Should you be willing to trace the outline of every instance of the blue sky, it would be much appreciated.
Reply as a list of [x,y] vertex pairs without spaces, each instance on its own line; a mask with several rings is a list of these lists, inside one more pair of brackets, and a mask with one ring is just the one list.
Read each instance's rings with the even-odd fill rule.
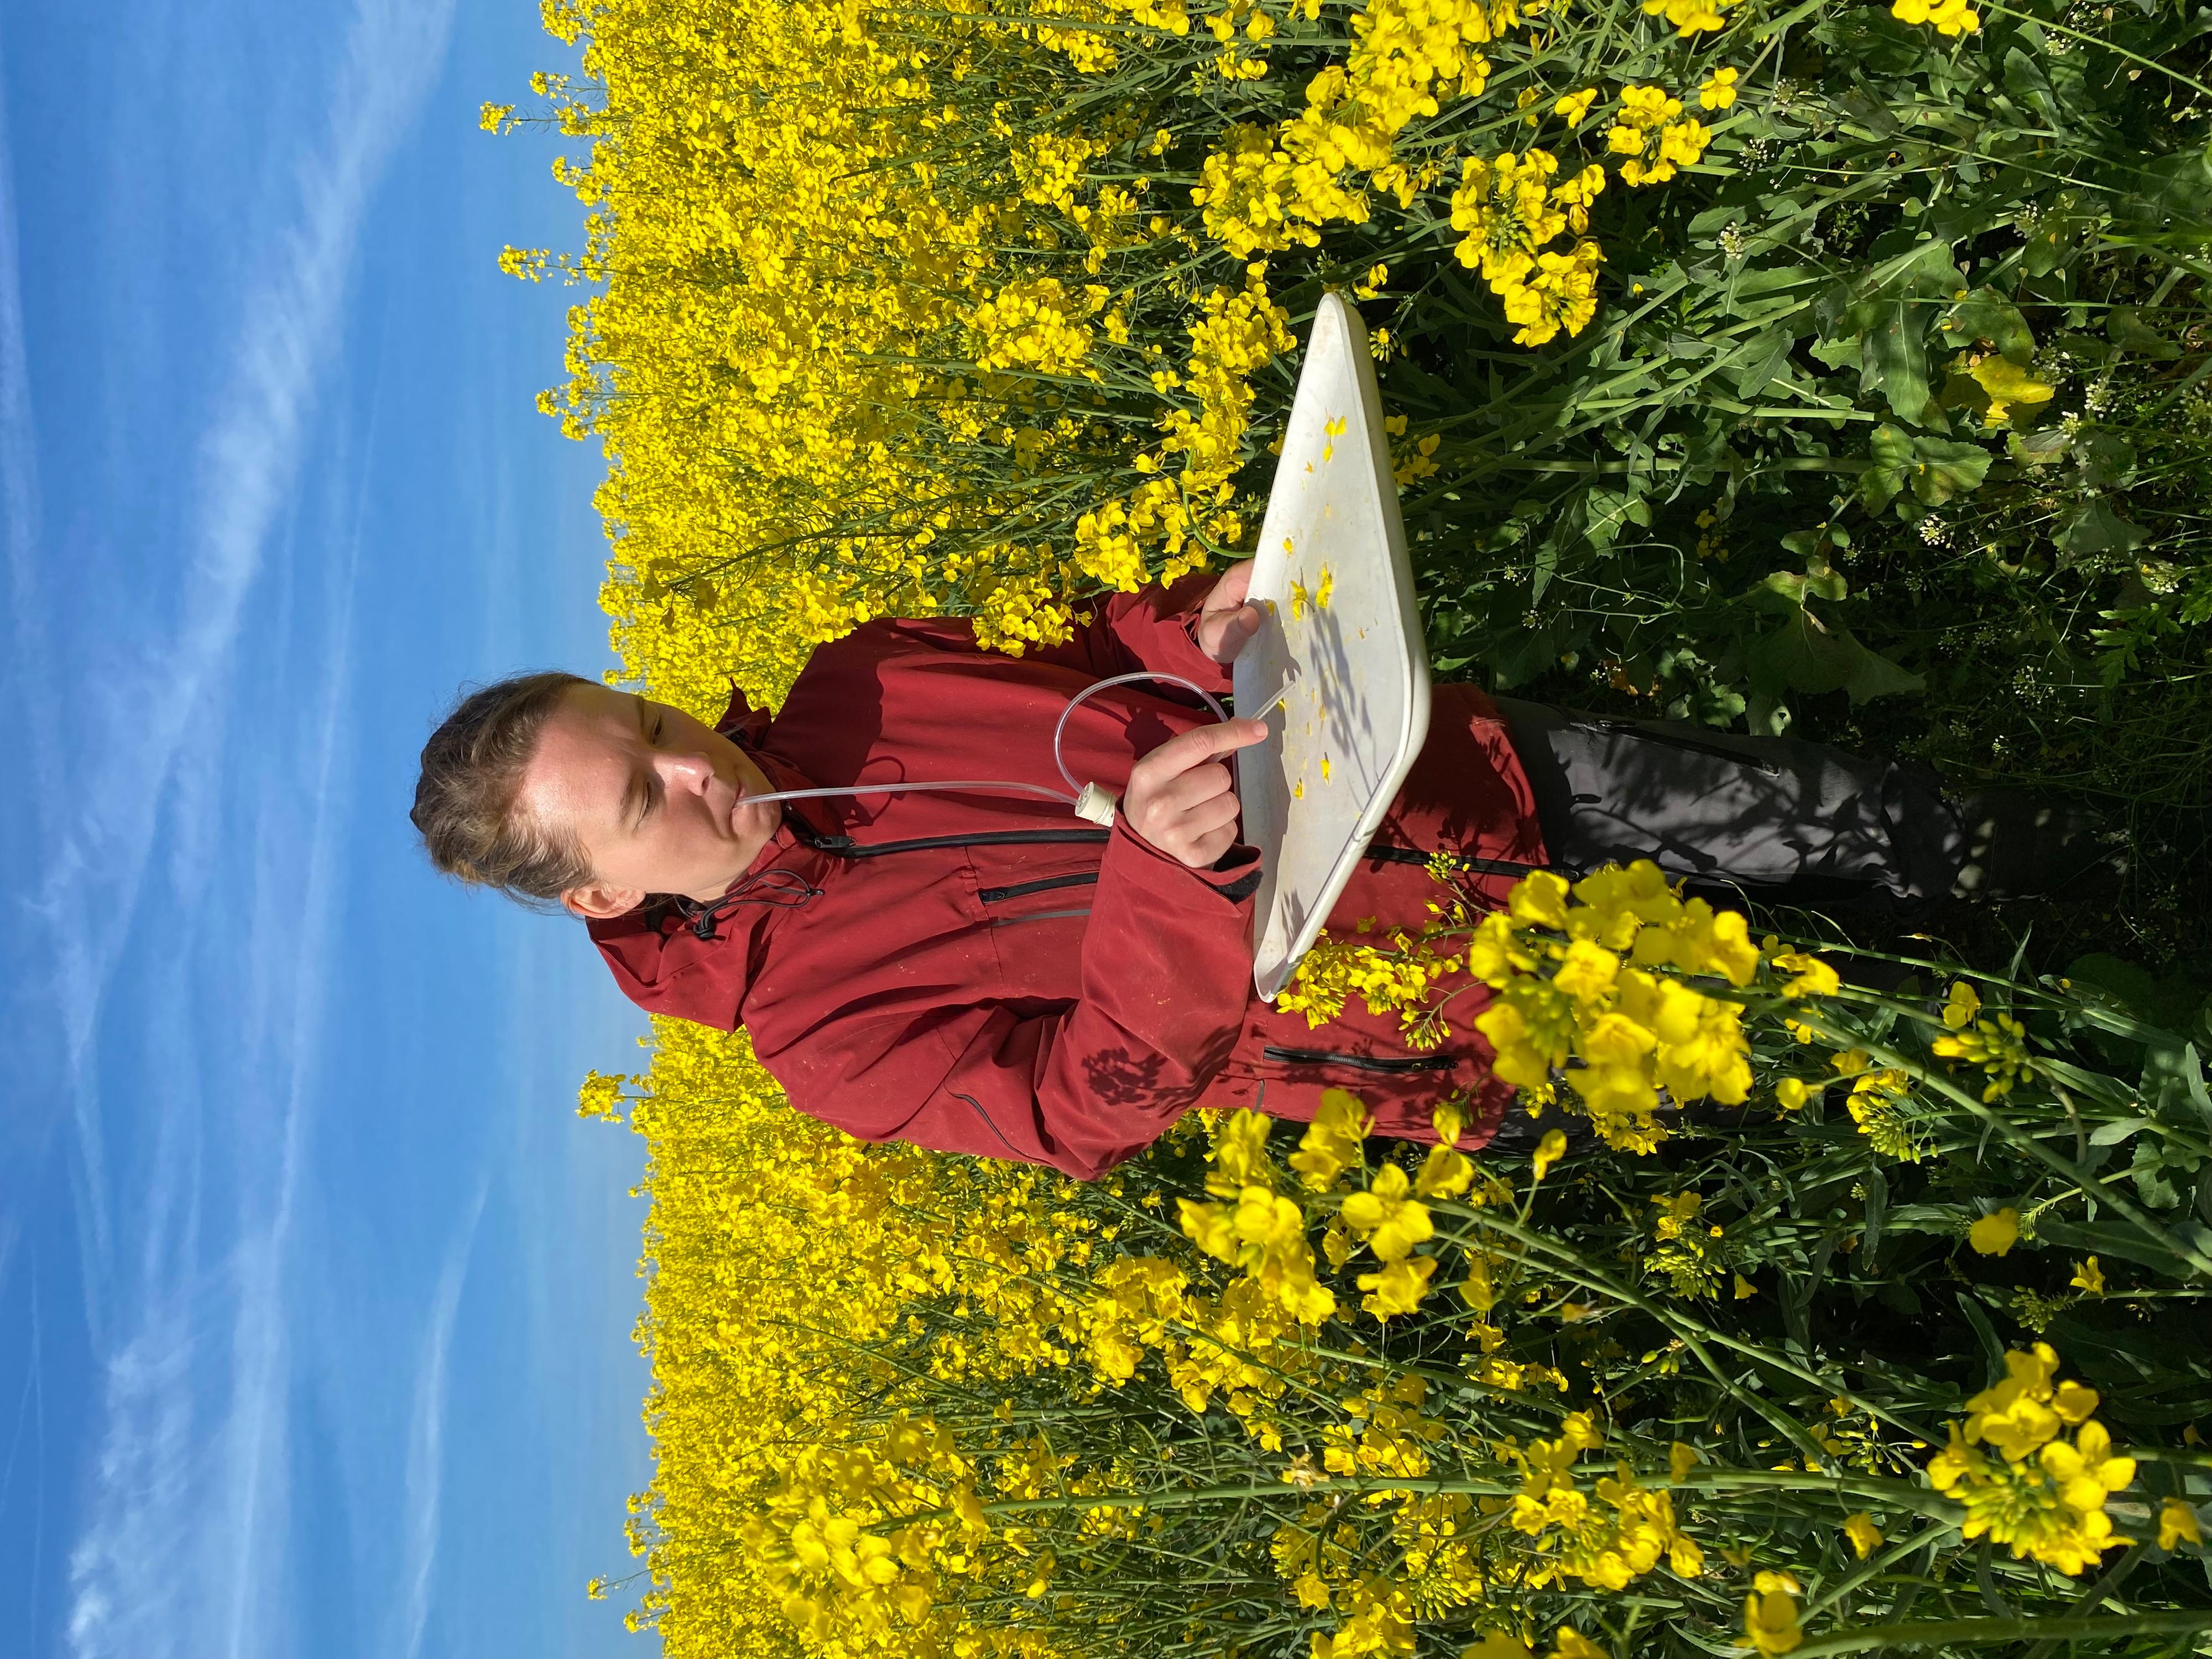
[[0,9],[0,534],[7,579],[0,683],[7,718],[0,1139],[0,1653],[138,1658],[638,1653],[612,1605],[583,1599],[587,1577],[627,1571],[623,1498],[647,1478],[634,1322],[640,1145],[571,1115],[583,1072],[635,1070],[640,1030],[574,927],[455,890],[427,870],[404,821],[416,750],[458,684],[532,665],[607,666],[594,591],[605,547],[588,499],[600,462],[531,408],[536,389],[558,377],[568,292],[498,275],[502,244],[574,246],[582,210],[549,176],[556,139],[477,131],[482,101],[523,101],[532,69],[568,67],[528,0],[118,0]]

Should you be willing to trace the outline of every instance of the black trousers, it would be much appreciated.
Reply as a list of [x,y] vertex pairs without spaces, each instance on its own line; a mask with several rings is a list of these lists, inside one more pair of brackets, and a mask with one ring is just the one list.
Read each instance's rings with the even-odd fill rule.
[[[1691,723],[1604,716],[1500,696],[1496,698],[1533,789],[1552,867],[1571,879],[1606,864],[1648,858],[1717,907],[1744,908],[1752,902],[1832,909],[1911,925],[1947,898],[1966,854],[1966,835],[1934,769],[1919,762],[1881,762],[1800,738],[1738,736]],[[1525,1151],[1553,1127],[1579,1146],[1591,1138],[1589,1119],[1553,1104],[1534,1116],[1512,1105],[1492,1145],[1498,1152]],[[1875,963],[1852,977],[1884,978]]]
[[1539,819],[1553,866],[1571,878],[1606,864],[1648,858],[1715,904],[1744,902],[1856,908],[1911,922],[1926,916],[1948,896],[1966,855],[1966,836],[1937,773],[1922,762],[1882,762],[1797,738],[1736,736],[1688,722],[1609,717],[1502,696],[1495,697],[1535,794]]

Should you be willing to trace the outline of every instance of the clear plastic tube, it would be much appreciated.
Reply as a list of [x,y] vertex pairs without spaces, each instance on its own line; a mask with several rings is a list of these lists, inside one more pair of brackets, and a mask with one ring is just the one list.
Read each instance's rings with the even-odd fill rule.
[[1218,720],[1228,718],[1221,703],[1203,688],[1177,675],[1137,672],[1098,681],[1071,698],[1054,727],[1052,742],[1054,761],[1070,789],[1066,793],[1044,786],[1010,781],[927,781],[787,790],[746,797],[744,802],[763,804],[791,799],[939,790],[995,791],[1022,793],[1048,799],[1073,808],[1077,805],[1084,786],[1079,784],[1060,755],[1060,746],[1066,722],[1079,704],[1099,692],[1114,686],[1139,681],[1169,682],[1196,693]]

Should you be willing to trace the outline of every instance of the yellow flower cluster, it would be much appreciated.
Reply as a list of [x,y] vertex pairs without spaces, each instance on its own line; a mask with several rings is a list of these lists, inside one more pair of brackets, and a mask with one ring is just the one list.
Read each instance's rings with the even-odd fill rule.
[[1322,935],[1296,967],[1291,984],[1277,994],[1279,1010],[1304,1013],[1311,1028],[1339,1018],[1349,997],[1358,994],[1370,1013],[1396,1012],[1416,1046],[1433,1048],[1450,1033],[1448,1024],[1423,1018],[1441,981],[1464,968],[1461,956],[1440,954],[1430,942],[1401,934],[1393,935],[1391,949]]
[[[2133,1541],[2116,1534],[2105,1508],[2108,1498],[2133,1482],[2136,1461],[2113,1452],[2109,1434],[2093,1417],[2099,1395],[2079,1382],[2055,1381],[2060,1360],[2049,1345],[2038,1342],[2031,1351],[2006,1353],[2007,1378],[1969,1400],[1966,1424],[1949,1424],[1949,1443],[1928,1465],[1931,1484],[1964,1504],[1963,1534],[2009,1546],[2015,1559],[2031,1559],[2075,1576],[2095,1565],[2104,1553]],[[2069,1426],[2078,1431],[2070,1443],[2062,1434]]]
[[1680,118],[1684,105],[1656,85],[1624,87],[1619,112],[1606,133],[1609,150],[1624,157],[1620,167],[1624,182],[1632,186],[1658,184],[1674,178],[1678,167],[1696,164],[1711,142],[1711,130],[1694,118]]
[[1556,188],[1547,182],[1558,173],[1558,160],[1546,150],[1531,149],[1524,156],[1506,152],[1487,160],[1472,155],[1463,161],[1462,182],[1451,198],[1451,225],[1464,234],[1455,251],[1460,262],[1478,271],[1504,301],[1508,319],[1519,325],[1516,343],[1540,345],[1562,331],[1578,334],[1595,313],[1596,269],[1603,256],[1596,242],[1579,237],[1566,253],[1547,252],[1546,246],[1571,228],[1578,232],[1587,226],[1589,205],[1604,188],[1605,170],[1593,163]]
[[1521,1489],[1509,1500],[1486,1499],[1481,1506],[1492,1514],[1509,1510],[1512,1530],[1535,1540],[1536,1559],[1522,1565],[1516,1577],[1534,1589],[1574,1578],[1589,1589],[1620,1591],[1665,1562],[1677,1575],[1694,1578],[1704,1572],[1704,1552],[1678,1525],[1670,1496],[1663,1490],[1644,1486],[1624,1462],[1586,1493],[1574,1479],[1574,1466],[1583,1452],[1598,1449],[1604,1441],[1588,1413],[1568,1413],[1559,1437],[1498,1449],[1504,1459],[1522,1471]]
[[1744,1622],[1747,1644],[1759,1655],[1778,1656],[1792,1651],[1802,1644],[1803,1637],[1796,1600],[1801,1586],[1792,1575],[1763,1570],[1755,1576],[1751,1593],[1747,1595],[1744,1607]]
[[2016,1018],[2001,1013],[1991,1018],[1978,1018],[1981,1005],[1978,993],[1968,981],[1954,981],[1942,1016],[1948,1031],[1930,1044],[1934,1054],[1947,1059],[1960,1059],[1982,1069],[1989,1079],[1981,1098],[1988,1103],[2008,1093],[2021,1079],[2033,1073],[2033,1063],[2026,1047],[2024,1026]]
[[[585,81],[544,80],[562,129],[592,141],[588,166],[563,162],[560,174],[588,207],[586,252],[574,259],[511,248],[502,267],[533,281],[557,269],[600,289],[572,311],[568,381],[540,401],[573,437],[599,436],[611,465],[597,501],[615,549],[602,599],[628,672],[695,713],[718,712],[732,679],[772,707],[814,646],[878,615],[966,611],[986,643],[1012,650],[1066,637],[1071,594],[1172,578],[1239,541],[1249,517],[1231,482],[1245,459],[1253,374],[1291,345],[1286,317],[1256,275],[1242,289],[1147,290],[1152,307],[1188,306],[1188,356],[1132,336],[1135,287],[1102,279],[1109,256],[1185,234],[1141,208],[1148,179],[1098,181],[1097,160],[1121,136],[1115,117],[1081,130],[1033,131],[975,78],[979,56],[1036,51],[1098,70],[1130,26],[1188,33],[1181,0],[1068,0],[1014,19],[957,7],[928,40],[879,0],[803,0],[769,9],[672,7],[655,0],[552,0],[547,26],[565,40],[590,33]],[[1134,463],[1144,477],[1130,494],[1097,502],[1081,531],[1038,509],[1037,475],[1071,467],[1109,477]],[[1159,393],[1158,441],[1099,423],[1094,387],[1150,374]],[[514,125],[503,105],[485,118],[495,131]],[[595,77],[604,102],[581,101]]]
[[[1082,1280],[1098,1239],[1097,1221],[1066,1206],[1066,1183],[1031,1168],[943,1159],[903,1146],[870,1149],[790,1110],[743,1037],[672,1020],[655,1020],[653,1066],[630,1097],[630,1127],[648,1138],[646,1308],[636,1333],[653,1364],[644,1415],[656,1446],[653,1490],[632,1503],[631,1537],[652,1581],[632,1621],[657,1627],[664,1651],[678,1658],[787,1649],[794,1626],[820,1651],[896,1655],[953,1651],[969,1594],[1023,1593],[1037,1568],[1021,1528],[986,1523],[982,1503],[1032,1493],[1036,1472],[1019,1437],[988,1459],[921,1417],[870,1429],[856,1415],[896,1374],[860,1346],[897,1335],[914,1303],[955,1287],[994,1334],[988,1345],[956,1339],[927,1350],[927,1369],[963,1389],[1069,1366],[1091,1348],[1103,1317]],[[587,1115],[618,1115],[622,1079],[592,1076],[580,1093]],[[1220,1317],[1194,1297],[1179,1314],[1202,1328]],[[1211,1376],[1234,1376],[1238,1363],[1214,1354]],[[886,1530],[884,1522],[904,1515],[927,1518]]]
[[[1335,1295],[1319,1283],[1301,1203],[1277,1190],[1278,1176],[1265,1150],[1271,1120],[1255,1112],[1240,1110],[1227,1116],[1214,1136],[1207,1191],[1232,1202],[1208,1204],[1188,1199],[1177,1200],[1183,1229],[1208,1255],[1242,1269],[1248,1279],[1300,1322],[1316,1324],[1336,1312]],[[1330,1127],[1315,1126],[1307,1137],[1310,1143],[1343,1139],[1346,1132],[1340,1125],[1348,1101],[1352,1113],[1360,1111],[1358,1102],[1337,1091]]]
[[1687,39],[1700,32],[1716,30],[1725,27],[1724,12],[1735,0],[1644,0],[1641,9],[1648,15],[1663,16],[1668,23],[1676,28],[1680,38]]
[[1978,32],[1981,18],[1969,0],[1894,0],[1892,14],[1903,21],[1914,24],[1932,24],[1942,34],[1954,39],[1965,33]]
[[1713,1224],[1698,1224],[1697,1219],[1704,1201],[1701,1194],[1692,1191],[1652,1200],[1659,1212],[1654,1219],[1655,1249],[1646,1262],[1647,1272],[1666,1279],[1675,1294],[1691,1299],[1715,1299],[1729,1275],[1724,1256],[1723,1228]]
[[1106,307],[1109,290],[1094,284],[1071,293],[1054,277],[1045,276],[1012,281],[996,289],[966,316],[975,366],[985,370],[1015,368],[1045,375],[1079,375],[1091,381],[1102,378],[1099,370],[1087,363],[1094,331],[1086,324]]
[[1911,1079],[1905,1071],[1892,1067],[1873,1068],[1865,1050],[1854,1048],[1832,1055],[1829,1064],[1841,1075],[1852,1079],[1845,1106],[1860,1133],[1867,1136],[1878,1153],[1905,1162],[1919,1162],[1926,1156],[1926,1147],[1911,1127],[1904,1109],[1912,1097]]
[[[1413,1620],[1480,1599],[1484,1589],[1480,1530],[1472,1527],[1474,1504],[1462,1492],[1401,1496],[1390,1516],[1389,1539],[1403,1555],[1399,1571],[1375,1572],[1360,1534],[1338,1504],[1316,1503],[1277,1529],[1270,1547],[1277,1569],[1302,1607],[1337,1613],[1344,1621],[1333,1633],[1314,1635],[1310,1651],[1322,1659],[1411,1653],[1414,1641]],[[1321,1468],[1302,1462],[1282,1474],[1285,1483],[1310,1490],[1336,1476],[1377,1475],[1419,1480],[1432,1471],[1429,1447],[1448,1437],[1447,1425],[1423,1413],[1429,1386],[1419,1375],[1403,1374],[1346,1399],[1344,1420],[1326,1425]]]
[[1087,1354],[1099,1377],[1116,1387],[1134,1376],[1147,1352],[1159,1353],[1167,1379],[1192,1413],[1203,1413],[1217,1395],[1256,1442],[1267,1449],[1280,1450],[1285,1424],[1272,1405],[1311,1367],[1309,1352],[1299,1344],[1297,1317],[1249,1274],[1237,1279],[1217,1298],[1208,1298],[1183,1270],[1164,1258],[1129,1256],[1109,1261],[1092,1276],[1096,1292],[1079,1315]]
[[1192,201],[1204,210],[1205,228],[1239,258],[1318,243],[1320,228],[1330,222],[1367,223],[1370,216],[1359,176],[1408,205],[1419,185],[1434,179],[1394,160],[1396,137],[1418,117],[1437,115],[1444,99],[1481,94],[1492,66],[1479,50],[1543,8],[1506,0],[1371,0],[1352,21],[1352,45],[1346,62],[1322,69],[1306,86],[1304,110],[1272,131],[1247,124],[1234,126],[1205,161]]
[[1492,1006],[1474,1022],[1495,1050],[1494,1072],[1537,1103],[1554,1096],[1553,1071],[1577,1060],[1565,1078],[1604,1140],[1619,1148],[1649,1152],[1667,1133],[1654,1117],[1662,1088],[1678,1103],[1709,1097],[1734,1105],[1748,1097],[1751,1078],[1740,1006],[1649,968],[1721,977],[1735,987],[1749,983],[1761,960],[1740,914],[1713,911],[1702,899],[1681,900],[1651,862],[1639,860],[1626,868],[1610,866],[1572,884],[1551,872],[1534,872],[1515,884],[1504,910],[1486,916],[1468,945],[1468,970],[1498,993]]

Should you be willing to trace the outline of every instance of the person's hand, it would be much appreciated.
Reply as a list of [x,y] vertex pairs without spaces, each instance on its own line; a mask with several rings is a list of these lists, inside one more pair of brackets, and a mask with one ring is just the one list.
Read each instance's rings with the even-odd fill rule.
[[1247,601],[1253,561],[1248,559],[1232,565],[1219,579],[1203,602],[1196,631],[1196,641],[1211,660],[1222,665],[1231,664],[1246,643],[1258,633],[1265,617],[1261,605]]
[[1194,728],[1169,739],[1136,763],[1119,806],[1132,828],[1148,843],[1194,870],[1211,866],[1234,843],[1239,809],[1230,768],[1216,758],[1263,739],[1268,731],[1264,720],[1246,718]]

